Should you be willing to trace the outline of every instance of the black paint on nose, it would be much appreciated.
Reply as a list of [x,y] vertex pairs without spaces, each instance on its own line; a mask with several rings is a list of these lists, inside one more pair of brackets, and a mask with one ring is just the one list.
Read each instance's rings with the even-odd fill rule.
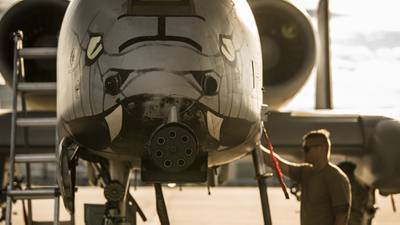
[[218,87],[218,83],[216,79],[211,76],[205,76],[203,82],[202,87],[205,94],[206,95],[213,95],[217,94]]
[[117,76],[114,76],[110,77],[105,80],[105,92],[109,94],[114,96],[118,94],[120,90],[121,82],[119,76],[115,75]]
[[197,82],[201,87],[202,89],[202,93],[207,96],[213,96],[217,95],[219,91],[220,82],[220,77],[216,72],[212,71],[191,71],[191,73]]
[[119,94],[124,83],[128,78],[132,71],[132,70],[111,69],[110,69],[110,72],[112,75],[105,79],[104,84],[105,93],[109,94],[113,96]]

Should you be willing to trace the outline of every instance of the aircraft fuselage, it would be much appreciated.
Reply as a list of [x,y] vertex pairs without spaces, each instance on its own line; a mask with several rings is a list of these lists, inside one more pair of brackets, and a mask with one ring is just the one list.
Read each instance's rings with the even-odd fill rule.
[[58,82],[58,114],[60,138],[69,137],[89,152],[107,158],[128,161],[135,163],[148,162],[159,169],[169,172],[183,171],[203,158],[209,166],[215,166],[229,162],[243,156],[252,150],[260,135],[262,92],[262,64],[261,49],[256,25],[249,6],[245,0],[225,0],[219,1],[205,0],[157,1],[127,0],[104,1],[92,0],[80,1],[72,1],[65,16],[60,36],[58,56],[57,76]]

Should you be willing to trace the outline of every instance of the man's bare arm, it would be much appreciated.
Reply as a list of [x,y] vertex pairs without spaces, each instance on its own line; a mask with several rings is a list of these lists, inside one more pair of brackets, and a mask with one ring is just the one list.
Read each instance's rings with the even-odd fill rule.
[[[290,166],[300,167],[303,166],[311,166],[308,164],[299,164],[292,162],[286,160],[276,154],[274,154],[275,158],[278,160],[282,173],[288,176],[289,176]],[[270,156],[271,152],[270,150],[265,147],[261,145],[258,146],[259,150],[260,150],[266,153],[265,162],[266,162],[268,166],[273,167],[273,162]]]

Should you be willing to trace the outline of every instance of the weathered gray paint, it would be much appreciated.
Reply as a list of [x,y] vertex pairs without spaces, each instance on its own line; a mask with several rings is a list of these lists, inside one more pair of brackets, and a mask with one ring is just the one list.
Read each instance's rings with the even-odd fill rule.
[[[143,10],[130,12],[128,5],[132,2],[123,0],[109,1],[88,0],[84,1],[77,0],[72,2],[66,14],[60,35],[57,70],[58,80],[58,114],[60,121],[70,122],[80,118],[96,116],[118,108],[119,102],[134,96],[144,95],[191,99],[209,110],[213,116],[207,118],[208,126],[219,122],[214,121],[217,117],[241,119],[253,124],[247,138],[244,142],[234,146],[218,146],[214,149],[209,150],[209,165],[212,166],[231,161],[244,155],[253,148],[260,133],[260,113],[262,101],[262,66],[261,51],[257,29],[250,8],[244,0],[225,0],[221,1],[207,0],[190,0],[189,14],[174,10],[172,6],[142,6]],[[118,94],[114,95],[105,92],[104,85],[106,79],[116,74],[115,69],[130,71]],[[218,82],[217,95],[205,95],[191,71],[210,71],[205,74]],[[124,44],[139,38],[141,41],[129,46]],[[200,49],[185,40],[191,40],[199,45]],[[129,151],[141,151],[141,149],[132,149]],[[107,124],[114,129],[115,125]],[[113,137],[116,131],[112,129]],[[218,149],[224,149],[220,154]],[[210,132],[206,126],[205,131]]]

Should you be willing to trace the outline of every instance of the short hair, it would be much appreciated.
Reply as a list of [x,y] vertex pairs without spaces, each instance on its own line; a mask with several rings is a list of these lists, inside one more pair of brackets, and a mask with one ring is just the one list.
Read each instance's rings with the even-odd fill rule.
[[330,133],[328,130],[324,129],[320,129],[318,130],[314,130],[310,131],[303,136],[303,141],[310,140],[316,140],[325,145],[329,148],[331,146],[330,137]]

